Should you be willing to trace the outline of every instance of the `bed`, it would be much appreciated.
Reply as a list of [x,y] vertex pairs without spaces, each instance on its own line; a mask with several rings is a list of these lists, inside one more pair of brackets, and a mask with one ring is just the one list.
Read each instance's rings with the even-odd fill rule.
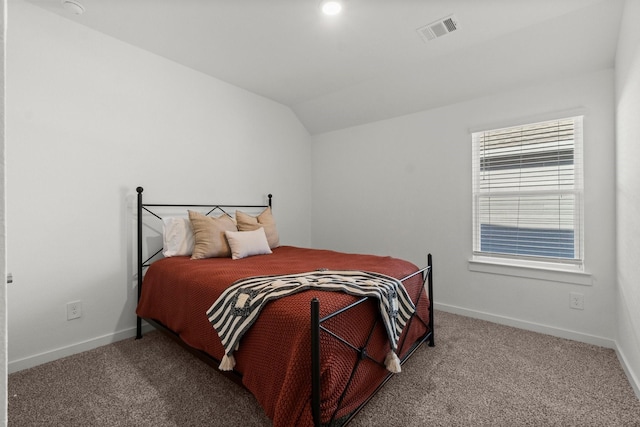
[[[380,309],[380,301],[369,296],[323,290],[322,286],[304,288],[284,297],[271,300],[262,307],[260,312],[234,348],[232,369],[225,373],[251,392],[275,426],[296,425],[345,425],[364,407],[375,393],[394,375],[388,361],[390,353],[397,354],[401,366],[423,343],[434,346],[432,264],[431,254],[427,256],[427,265],[421,269],[409,262],[391,257],[346,253],[281,245],[269,235],[267,253],[236,258],[235,246],[231,245],[232,256],[194,259],[187,255],[162,256],[163,248],[150,251],[146,222],[167,220],[159,212],[166,208],[176,211],[200,210],[202,215],[213,218],[232,217],[253,209],[257,215],[246,215],[254,221],[272,209],[272,196],[264,205],[180,204],[154,204],[142,202],[143,188],[137,187],[137,264],[139,280],[137,314],[137,339],[142,338],[142,320],[166,333],[212,366],[220,368],[229,353],[207,315],[227,288],[243,279],[319,275],[332,273],[367,274],[399,279],[415,308],[404,325],[396,342],[392,343]],[[231,231],[225,234],[230,239],[251,234]],[[254,228],[261,233],[272,225]]]

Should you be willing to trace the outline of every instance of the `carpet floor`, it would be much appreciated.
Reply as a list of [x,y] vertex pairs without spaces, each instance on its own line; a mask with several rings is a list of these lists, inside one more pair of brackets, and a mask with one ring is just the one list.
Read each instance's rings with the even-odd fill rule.
[[[438,311],[436,315],[436,346],[420,348],[402,369],[352,422],[353,426],[640,426],[640,402],[630,386],[613,350],[558,338]],[[249,392],[216,372],[159,332],[150,332],[141,340],[125,340],[9,375],[8,382],[9,426],[270,426],[270,422]]]

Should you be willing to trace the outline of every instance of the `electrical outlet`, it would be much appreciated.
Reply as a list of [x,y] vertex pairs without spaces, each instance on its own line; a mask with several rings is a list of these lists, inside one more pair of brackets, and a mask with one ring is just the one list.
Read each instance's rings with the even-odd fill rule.
[[583,310],[584,310],[584,295],[580,293],[572,292],[570,294],[570,308],[574,309]]
[[76,302],[71,302],[67,303],[67,320],[71,320],[79,318],[82,316],[82,305],[81,301],[74,301]]

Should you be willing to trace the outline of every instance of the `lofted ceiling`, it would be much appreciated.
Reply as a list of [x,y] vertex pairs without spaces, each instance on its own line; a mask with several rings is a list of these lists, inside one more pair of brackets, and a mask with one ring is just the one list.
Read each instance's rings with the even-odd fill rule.
[[[86,8],[82,15],[73,15],[63,8],[60,0],[27,0],[31,3],[113,37],[288,106],[292,109],[312,135],[407,114],[543,81],[613,67],[623,0],[346,0],[342,15],[330,17],[319,13],[319,0],[76,0]],[[451,14],[458,20],[458,30],[426,43],[416,30]]]

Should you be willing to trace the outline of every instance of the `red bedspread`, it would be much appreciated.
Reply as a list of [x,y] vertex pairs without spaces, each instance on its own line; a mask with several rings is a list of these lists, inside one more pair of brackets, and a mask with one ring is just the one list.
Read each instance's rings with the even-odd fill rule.
[[[226,287],[244,277],[308,272],[323,268],[339,270],[358,270],[382,273],[397,278],[402,278],[417,270],[416,266],[408,262],[390,257],[348,254],[331,251],[282,246],[273,250],[272,254],[236,260],[222,258],[191,260],[187,257],[166,258],[152,264],[145,275],[137,314],[141,317],[157,320],[178,334],[184,342],[221,360],[224,350],[205,313]],[[252,392],[275,426],[296,425],[311,425],[310,301],[314,297],[319,298],[321,317],[355,301],[355,297],[343,293],[310,290],[271,302],[264,308],[258,320],[244,336],[236,353],[236,370],[241,373],[244,385]],[[322,421],[326,423],[331,417],[357,358],[356,353],[322,332],[321,337]],[[367,302],[330,321],[324,325],[358,346],[364,345],[370,328],[376,318],[378,309],[374,301]],[[388,372],[384,367],[365,360],[361,364],[337,417],[348,414],[371,394]],[[378,360],[383,360],[390,347],[382,323],[378,322],[367,352]],[[403,333],[406,337],[405,345],[397,352],[401,358],[415,340],[428,331],[422,322],[414,321]],[[409,295],[415,303],[423,281],[417,276],[404,283]],[[416,310],[423,319],[428,319],[429,302],[424,291]]]

